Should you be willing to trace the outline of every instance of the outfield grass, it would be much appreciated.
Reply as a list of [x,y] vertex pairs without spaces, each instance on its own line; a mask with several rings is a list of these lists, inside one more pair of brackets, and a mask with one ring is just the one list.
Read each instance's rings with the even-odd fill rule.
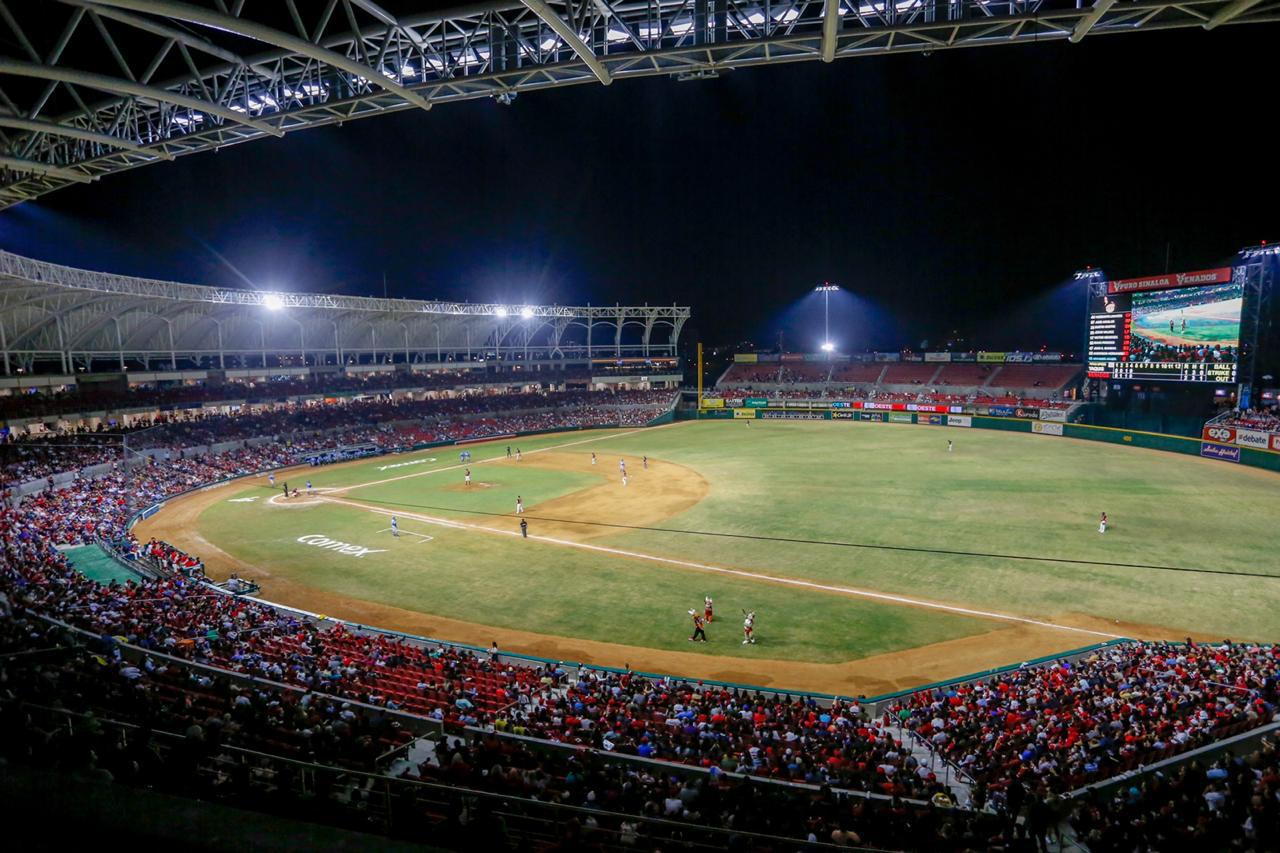
[[[603,466],[642,454],[689,467],[706,479],[711,490],[698,505],[657,525],[668,529],[620,531],[593,541],[620,548],[1046,618],[1076,613],[1237,638],[1277,639],[1280,567],[1276,558],[1280,512],[1280,476],[1187,457],[1090,442],[993,431],[846,422],[756,422],[750,427],[735,422],[705,422],[633,433],[568,433],[519,441],[523,452],[559,446],[558,454],[599,452]],[[386,519],[362,509],[332,505],[283,509],[222,501],[200,517],[201,534],[243,560],[270,565],[273,572],[337,593],[473,622],[658,648],[689,649],[686,609],[712,593],[724,614],[757,608],[764,647],[742,649],[735,623],[715,630],[705,652],[813,661],[845,660],[991,630],[992,623],[955,615],[705,574],[489,534],[402,522],[402,528],[436,536],[430,543],[396,541],[388,553],[354,558],[299,545],[295,538],[312,532],[372,547],[384,547]],[[505,443],[473,446],[472,476],[488,488],[461,491],[456,451],[441,449],[309,472],[316,486],[348,486],[433,470],[440,472],[350,490],[354,500],[474,521],[473,513],[509,513],[519,492],[536,520],[538,502],[591,487],[599,474],[483,461],[505,455]],[[1103,565],[1054,563],[777,541],[782,538],[994,554],[1039,555],[1093,561]],[[1118,562],[1262,573],[1276,580],[1120,567]],[[1113,525],[1105,536],[1097,534],[1097,514],[1105,509]],[[423,459],[436,461],[380,471],[378,467]],[[255,485],[239,494],[268,496],[267,488]]]

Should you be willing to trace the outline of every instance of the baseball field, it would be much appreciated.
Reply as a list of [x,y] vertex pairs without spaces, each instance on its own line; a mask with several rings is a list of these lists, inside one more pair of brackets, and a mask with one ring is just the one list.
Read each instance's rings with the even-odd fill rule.
[[[356,622],[536,655],[729,681],[867,696],[1096,643],[1114,637],[1276,640],[1280,599],[1280,477],[1267,472],[1174,454],[1031,434],[859,422],[702,421],[645,429],[570,432],[471,445],[467,464],[454,446],[277,474],[274,488],[265,477],[242,480],[174,500],[134,531],[140,538],[161,537],[201,557],[215,579],[234,571],[261,582],[264,598]],[[691,608],[701,612],[704,595],[716,603],[707,643],[691,643]],[[742,611],[756,611],[756,644],[742,644]],[[516,499],[523,501],[528,538],[521,536]],[[1097,531],[1102,510],[1111,518],[1106,534]],[[304,494],[284,499],[283,481]]]

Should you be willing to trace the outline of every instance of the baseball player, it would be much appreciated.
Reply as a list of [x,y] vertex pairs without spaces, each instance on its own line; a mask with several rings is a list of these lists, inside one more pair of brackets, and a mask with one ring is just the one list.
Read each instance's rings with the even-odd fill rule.
[[275,480],[276,480],[274,472],[270,472],[268,476],[269,483],[272,489],[275,485]]
[[947,452],[950,452],[949,453],[953,451],[953,442],[952,440],[948,440],[947,445]]
[[515,457],[517,462],[521,461],[522,457],[521,451],[517,446],[516,451],[516,457]]
[[308,495],[314,495],[314,491],[312,486],[312,482],[308,479],[306,482],[306,491]]
[[399,537],[398,526],[398,521],[396,517],[392,515],[390,523],[391,531],[393,537],[397,538]]
[[706,623],[711,623],[713,620],[713,599],[709,596],[704,596],[704,615]]
[[1106,532],[1108,522],[1107,515],[1104,511],[1101,514],[1098,532],[1101,534],[1105,534]]
[[626,469],[625,460],[620,458],[619,463],[619,469],[621,473],[625,475]]
[[688,612],[693,622],[694,628],[693,634],[688,640],[695,641],[707,642],[707,638],[704,628],[704,621],[703,617],[691,608]]
[[519,525],[521,532],[523,538],[528,538],[527,527],[528,529],[527,520],[522,518]]
[[642,456],[642,468],[646,470],[648,466],[647,461],[647,454],[646,456]]
[[628,483],[628,478],[625,472],[621,476],[622,487],[626,487]]
[[465,486],[470,486],[472,477],[471,476],[470,468],[466,468],[464,474],[464,482]]
[[597,456],[595,452],[591,452],[591,465],[594,466],[597,464]]
[[743,634],[743,644],[755,644],[754,633],[754,623],[756,615],[754,611],[744,611]]
[[516,514],[518,515],[523,514],[524,510],[523,504],[521,496],[518,495],[516,501]]

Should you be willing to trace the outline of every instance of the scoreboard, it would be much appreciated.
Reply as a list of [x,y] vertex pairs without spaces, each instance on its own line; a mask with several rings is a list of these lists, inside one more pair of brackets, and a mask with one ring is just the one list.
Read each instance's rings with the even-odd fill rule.
[[1108,282],[1095,286],[1090,293],[1087,349],[1088,377],[1106,379],[1179,381],[1227,384],[1236,383],[1243,296],[1243,285],[1233,281],[1233,268],[1223,268]]

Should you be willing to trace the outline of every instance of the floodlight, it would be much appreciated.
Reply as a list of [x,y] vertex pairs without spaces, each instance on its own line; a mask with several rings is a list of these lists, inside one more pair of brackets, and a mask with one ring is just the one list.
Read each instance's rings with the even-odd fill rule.
[[840,289],[838,285],[827,284],[823,284],[814,288],[814,292],[832,292],[837,291]]
[[521,308],[520,314],[522,318],[526,320],[530,319],[534,316],[534,312],[532,308],[528,306],[525,306]]
[[284,301],[280,296],[274,293],[268,293],[263,296],[262,305],[270,311],[276,311],[281,310],[284,306]]
[[508,311],[506,307],[502,306],[495,307],[494,314],[500,318],[504,318],[508,315]]
[[829,341],[826,341],[821,344],[822,351],[829,353],[835,351],[835,344]]

